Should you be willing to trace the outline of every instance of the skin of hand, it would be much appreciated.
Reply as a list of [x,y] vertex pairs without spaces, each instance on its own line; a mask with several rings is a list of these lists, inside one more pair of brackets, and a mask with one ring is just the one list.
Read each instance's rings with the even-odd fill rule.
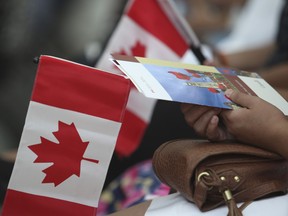
[[227,90],[224,94],[234,102],[240,105],[242,107],[235,110],[223,110],[216,108],[201,106],[190,104],[182,104],[181,107],[185,119],[188,125],[192,127],[199,135],[206,138],[211,141],[237,140],[246,143],[264,148],[275,152],[287,158],[288,158],[288,122],[285,115],[278,109],[274,106],[263,100],[255,96],[248,95],[230,90]]
[[220,141],[224,140],[231,139],[233,138],[231,134],[230,135],[224,126],[220,124],[218,115],[219,116],[221,112],[221,109],[204,106],[195,105],[191,104],[181,104],[181,110],[187,123],[198,135],[207,139],[211,141]]
[[[203,137],[211,141],[218,141],[230,139],[234,138],[226,131],[222,124],[220,127],[217,123],[221,124],[219,121],[219,117],[218,117],[221,112],[221,108],[214,108],[206,106],[202,106],[198,105],[182,103],[181,106],[181,110],[187,123],[198,135]],[[207,60],[204,63],[204,65],[209,66],[215,66],[216,62]]]
[[[233,135],[234,138],[240,141],[267,149],[275,152],[287,158],[288,158],[288,142],[287,144],[288,136],[288,122],[285,115],[277,108],[271,104],[263,100],[258,97],[249,95],[242,93],[233,91],[229,89],[225,92],[226,96],[234,102],[238,104],[242,107],[235,110],[226,110],[221,112],[220,114],[225,125],[228,133]],[[211,118],[210,123],[214,120]]]

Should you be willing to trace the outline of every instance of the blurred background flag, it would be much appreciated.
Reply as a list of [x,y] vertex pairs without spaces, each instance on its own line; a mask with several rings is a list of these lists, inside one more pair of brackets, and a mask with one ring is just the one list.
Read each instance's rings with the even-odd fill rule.
[[2,211],[2,216],[23,215],[27,216],[38,215],[70,215],[96,215],[99,199],[114,149],[127,102],[130,89],[130,82],[125,77],[101,71],[97,69],[49,56],[41,56],[39,63],[33,91],[12,175],[8,187]]
[[[189,62],[199,64],[191,51],[191,43],[179,29],[184,26],[176,25],[175,16],[169,16],[169,11],[167,11],[167,4],[171,6],[172,1],[159,2],[163,0],[129,0],[117,26],[108,42],[104,51],[97,63],[96,67],[117,73],[121,73],[109,60],[111,53],[117,53],[127,55],[162,59],[166,60],[177,61],[184,59]],[[136,150],[149,123],[156,101],[145,97],[133,87],[130,92],[127,108],[116,146],[116,153],[120,156],[128,157]],[[173,5],[169,8],[171,13],[175,13],[176,7]]]

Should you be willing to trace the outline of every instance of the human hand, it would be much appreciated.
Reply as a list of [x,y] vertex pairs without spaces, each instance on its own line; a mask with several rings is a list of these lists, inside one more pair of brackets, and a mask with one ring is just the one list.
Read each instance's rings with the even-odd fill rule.
[[220,123],[218,115],[222,112],[220,108],[215,108],[190,104],[182,104],[181,106],[181,110],[188,125],[193,128],[196,133],[200,136],[204,137],[209,140],[212,141],[221,141],[234,138],[227,132],[227,131],[225,127]]
[[[273,151],[276,151],[281,154],[281,146],[282,140],[285,140],[285,145],[287,140],[287,130],[288,130],[286,117],[281,111],[271,104],[265,101],[258,97],[249,95],[242,93],[229,90],[228,89],[225,93],[227,97],[242,107],[235,110],[228,110],[221,112],[221,116],[224,123],[227,129],[227,132],[231,134],[238,140],[247,143],[260,146]],[[274,143],[279,143],[279,145],[274,145]]]
[[[221,108],[216,108],[205,106],[196,105],[183,103],[182,105],[181,103],[181,110],[187,123],[198,135],[207,139],[211,141],[220,141],[230,139],[234,138],[227,132],[227,131],[224,126],[225,125],[222,125],[218,117],[221,112]],[[204,61],[204,65],[209,66],[213,66],[217,65],[217,62],[209,60]]]

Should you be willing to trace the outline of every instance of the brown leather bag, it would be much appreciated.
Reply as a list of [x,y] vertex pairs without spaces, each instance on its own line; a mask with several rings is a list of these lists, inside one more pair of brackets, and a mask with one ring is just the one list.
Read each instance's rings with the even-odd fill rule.
[[[273,196],[287,193],[288,185],[288,161],[276,154],[262,149],[251,146],[238,143],[228,143],[222,142],[216,143],[212,143],[208,141],[197,141],[196,140],[175,140],[164,143],[155,151],[152,162],[154,171],[161,181],[165,183],[175,190],[179,192],[187,199],[195,203],[201,211],[208,211],[226,203],[229,209],[228,215],[242,215],[242,211],[251,201],[268,196]],[[235,203],[245,202],[239,209]]]

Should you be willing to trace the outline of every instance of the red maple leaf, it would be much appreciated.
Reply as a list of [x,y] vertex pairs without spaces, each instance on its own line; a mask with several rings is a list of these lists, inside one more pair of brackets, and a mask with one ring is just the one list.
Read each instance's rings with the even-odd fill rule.
[[83,142],[73,122],[71,125],[59,121],[58,124],[59,126],[58,131],[52,133],[58,139],[59,143],[55,143],[41,136],[41,143],[33,145],[28,146],[37,156],[33,163],[53,163],[52,165],[41,171],[46,174],[46,175],[42,183],[52,183],[56,186],[60,184],[74,174],[80,178],[81,160],[88,160],[97,163],[100,161],[95,160],[83,158],[84,153],[87,147],[89,142]]
[[131,48],[130,46],[129,53],[128,53],[122,48],[121,47],[120,52],[115,52],[115,54],[128,55],[132,54],[131,55],[133,56],[144,57],[146,56],[146,46],[141,43],[140,41],[136,41],[136,42]]
[[145,57],[146,55],[145,56],[146,52],[146,48],[143,44],[142,45],[140,41],[137,41],[135,45],[131,48],[132,55],[134,56]]
[[[122,47],[119,52],[114,52],[114,54],[129,55],[129,53],[131,53],[131,56],[145,57],[146,55],[146,46],[141,43],[141,42],[137,40],[135,44],[131,47],[129,51],[130,51],[128,54]],[[117,69],[119,69],[115,66],[114,64],[114,68]],[[135,89],[135,86],[134,87]]]

